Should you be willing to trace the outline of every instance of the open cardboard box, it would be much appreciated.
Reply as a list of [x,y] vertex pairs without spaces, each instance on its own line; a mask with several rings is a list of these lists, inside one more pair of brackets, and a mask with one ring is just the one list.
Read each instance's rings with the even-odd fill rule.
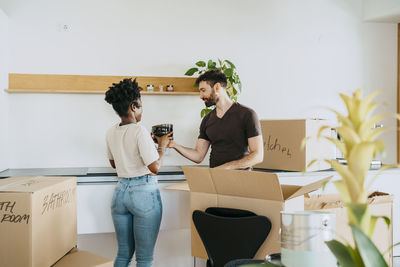
[[[280,251],[280,240],[279,236],[280,222],[280,211],[286,210],[288,211],[303,210],[304,206],[303,199],[304,194],[311,192],[318,189],[332,177],[329,177],[304,186],[290,185],[281,185],[277,175],[272,173],[252,171],[224,170],[196,167],[188,167],[182,166],[187,182],[167,187],[165,189],[174,190],[183,190],[190,191],[190,197],[191,215],[194,210],[204,210],[209,207],[222,207],[242,209],[251,211],[259,215],[263,215],[269,218],[272,224],[271,232],[256,254],[255,258],[263,259],[268,254],[275,253]],[[192,256],[203,258],[207,258],[207,254],[195,227],[191,219],[191,248]]]
[[113,261],[110,259],[92,253],[87,251],[81,250],[74,248],[66,255],[62,258],[55,264],[51,267],[113,267]]
[[[351,229],[348,223],[347,211],[341,199],[339,194],[328,194],[324,195],[307,195],[304,199],[304,210],[320,210],[332,212],[336,214],[336,237],[339,241],[351,244],[353,246],[354,242]],[[392,247],[393,241],[393,227],[391,222],[389,228],[383,219],[378,219],[372,239],[373,242],[382,253],[388,251],[384,256],[389,266],[393,266],[393,251]],[[371,215],[376,216],[386,216],[392,221],[393,200],[394,196],[386,193],[378,192],[373,192],[368,197]]]
[[50,266],[62,257],[77,244],[77,217],[76,213],[77,209],[76,196],[76,177],[14,177],[12,178],[0,179],[0,266],[5,267],[15,267],[19,266],[28,267],[43,267]]
[[[317,119],[292,119],[290,120],[260,120],[261,127],[264,144],[264,158],[262,162],[254,166],[255,168],[279,170],[299,171],[303,171],[310,162],[315,159],[329,159],[337,157],[333,152],[333,145],[323,138],[317,138],[318,132],[321,126],[330,124],[329,120]],[[319,160],[306,169],[309,171],[313,171],[329,169],[331,168],[330,164],[322,160]],[[321,136],[331,136],[331,132],[328,127],[321,132]],[[305,142],[305,148],[301,149],[302,140],[307,137],[311,137]]]

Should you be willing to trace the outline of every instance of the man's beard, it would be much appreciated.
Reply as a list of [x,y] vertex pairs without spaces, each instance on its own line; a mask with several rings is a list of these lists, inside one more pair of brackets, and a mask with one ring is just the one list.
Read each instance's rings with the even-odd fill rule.
[[205,102],[206,107],[208,107],[216,105],[216,103],[218,99],[216,96],[215,92],[212,92],[209,98],[205,98],[204,104]]

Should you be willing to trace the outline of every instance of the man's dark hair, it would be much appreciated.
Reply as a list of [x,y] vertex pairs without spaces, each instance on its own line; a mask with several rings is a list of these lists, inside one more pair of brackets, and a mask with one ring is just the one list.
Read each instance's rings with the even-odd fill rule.
[[196,82],[197,86],[200,82],[204,81],[207,82],[212,88],[216,83],[220,83],[222,87],[226,88],[227,84],[227,79],[225,75],[222,71],[218,70],[209,70],[201,75],[197,78]]
[[128,116],[128,110],[131,104],[135,104],[135,107],[141,107],[138,101],[141,97],[140,92],[143,89],[137,85],[136,78],[132,81],[131,77],[126,79],[124,79],[118,83],[113,83],[109,90],[105,94],[105,101],[112,105],[117,114],[121,117],[125,117]]

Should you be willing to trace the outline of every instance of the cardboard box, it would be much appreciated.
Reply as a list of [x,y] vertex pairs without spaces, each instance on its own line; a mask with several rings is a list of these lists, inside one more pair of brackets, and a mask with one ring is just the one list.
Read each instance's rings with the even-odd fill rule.
[[[264,144],[264,161],[254,166],[256,168],[279,170],[298,171],[303,171],[310,161],[316,159],[320,160],[308,168],[307,171],[313,171],[329,169],[332,167],[322,159],[331,159],[335,157],[333,145],[323,138],[316,138],[320,127],[324,125],[329,125],[328,120],[314,119],[299,119],[295,120],[260,120]],[[304,150],[301,149],[302,140],[306,137],[312,137],[307,140],[306,145]],[[322,133],[323,136],[331,136],[331,129],[325,129]]]
[[83,250],[79,250],[75,248],[62,258],[55,264],[54,263],[53,267],[113,267],[113,262],[112,260]]
[[[354,242],[351,229],[348,223],[347,213],[339,194],[329,194],[325,195],[318,195],[306,196],[304,199],[304,210],[322,210],[336,213],[336,237],[339,241],[351,244],[353,246]],[[378,219],[376,226],[375,231],[372,237],[373,242],[382,253],[387,251],[390,248],[389,252],[384,255],[385,259],[389,264],[389,266],[393,266],[393,250],[391,247],[393,243],[393,230],[392,223],[389,228],[383,220],[384,219]],[[370,210],[372,215],[377,216],[387,216],[392,222],[392,213],[394,196],[379,192],[375,192],[369,196]]]
[[14,177],[0,180],[0,266],[5,267],[47,267],[52,265],[74,247],[77,243],[77,236],[76,177]]
[[[280,251],[279,233],[280,225],[280,211],[285,210],[303,210],[303,195],[307,193],[318,189],[324,183],[332,177],[326,178],[305,186],[287,185],[281,185],[277,175],[272,173],[252,171],[224,170],[196,167],[186,167],[182,166],[187,182],[167,187],[165,189],[176,190],[185,190],[190,191],[190,197],[191,215],[194,210],[204,210],[209,207],[222,207],[242,209],[251,211],[259,215],[263,215],[269,218],[272,224],[271,232],[256,254],[255,258],[264,259],[267,254],[275,253]],[[207,258],[207,254],[195,227],[191,219],[191,248],[192,256],[203,258]]]

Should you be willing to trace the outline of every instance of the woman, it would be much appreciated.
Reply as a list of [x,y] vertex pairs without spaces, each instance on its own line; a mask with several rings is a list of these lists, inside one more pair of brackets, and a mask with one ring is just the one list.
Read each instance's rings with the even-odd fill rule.
[[169,134],[161,137],[156,137],[159,145],[157,150],[149,132],[140,123],[143,111],[140,91],[136,79],[125,79],[117,84],[113,84],[105,94],[105,100],[112,105],[122,121],[108,130],[106,139],[108,155],[111,166],[116,169],[119,180],[113,196],[111,210],[118,243],[118,254],[114,263],[115,267],[129,266],[134,252],[136,251],[136,257],[137,267],[152,267],[154,248],[159,230],[162,214],[162,205],[157,183],[157,178],[152,174],[157,174],[161,166],[165,149],[169,142]]

